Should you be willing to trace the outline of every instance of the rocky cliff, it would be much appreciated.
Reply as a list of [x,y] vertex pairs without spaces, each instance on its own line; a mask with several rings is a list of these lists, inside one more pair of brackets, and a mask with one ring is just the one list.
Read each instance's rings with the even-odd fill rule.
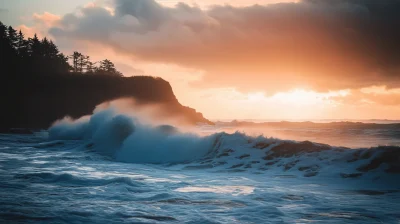
[[94,75],[66,75],[58,76],[43,76],[19,79],[21,78],[0,80],[0,90],[1,94],[0,99],[2,103],[0,121],[0,130],[3,132],[13,128],[34,128],[36,129],[47,128],[56,120],[66,116],[70,116],[76,118],[86,115],[91,114],[96,105],[109,101],[121,98],[134,98],[139,105],[152,104],[156,103],[163,106],[162,112],[171,115],[178,116],[182,119],[191,124],[202,123],[213,124],[209,120],[205,119],[202,114],[197,112],[191,108],[183,106],[179,103],[174,94],[171,85],[166,81],[160,78],[144,76],[128,77],[118,77]]

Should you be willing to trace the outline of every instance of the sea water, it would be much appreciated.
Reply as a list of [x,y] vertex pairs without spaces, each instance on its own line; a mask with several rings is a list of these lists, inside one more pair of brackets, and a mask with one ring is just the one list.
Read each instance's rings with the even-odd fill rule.
[[47,131],[28,135],[0,135],[0,223],[293,223],[400,223],[400,202],[399,147],[393,146],[355,149],[338,147],[306,141],[301,142],[262,137],[253,137],[240,133],[216,133],[201,137],[195,134],[184,133],[171,126],[154,126],[142,124],[139,120],[109,111],[102,111],[85,120],[59,122]]

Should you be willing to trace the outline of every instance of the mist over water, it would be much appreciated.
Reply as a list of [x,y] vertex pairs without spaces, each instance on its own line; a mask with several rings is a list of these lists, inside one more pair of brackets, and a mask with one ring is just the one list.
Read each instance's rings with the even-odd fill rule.
[[[327,223],[396,223],[400,221],[400,160],[400,148],[394,145],[377,147],[385,130],[366,133],[349,130],[327,139],[338,140],[337,144],[328,145],[326,141],[293,141],[305,131],[303,127],[293,131],[296,138],[277,138],[273,132],[258,136],[260,129],[249,127],[242,128],[247,133],[234,131],[241,129],[223,124],[190,128],[180,124],[179,119],[166,117],[155,117],[150,108],[122,108],[120,102],[99,106],[92,115],[75,120],[67,118],[55,122],[49,130],[30,135],[0,135],[0,222],[9,223],[304,223],[308,222]],[[346,145],[351,139],[343,141],[340,137],[352,133],[370,140],[371,145],[365,148],[356,147],[346,148],[334,145]],[[311,140],[307,136],[333,135],[337,130],[315,130],[303,135],[306,140]],[[396,143],[397,137],[387,138]]]
[[100,154],[112,157],[118,161],[137,163],[176,163],[199,159],[210,151],[214,140],[215,136],[200,137],[194,134],[180,132],[176,127],[169,125],[160,125],[149,123],[137,117],[124,114],[118,114],[114,108],[109,108],[96,113],[88,119],[80,119],[73,121],[66,119],[56,122],[49,130],[49,140],[85,140]]

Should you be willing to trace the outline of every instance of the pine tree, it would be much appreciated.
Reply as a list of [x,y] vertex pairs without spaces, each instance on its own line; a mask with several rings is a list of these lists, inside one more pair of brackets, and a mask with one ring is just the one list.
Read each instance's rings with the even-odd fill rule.
[[121,76],[123,74],[116,70],[115,66],[110,60],[106,59],[102,61],[101,60],[100,65],[97,71],[98,72],[102,74],[110,75]]
[[18,35],[16,30],[14,30],[12,26],[9,26],[8,29],[8,38],[10,42],[11,47],[16,50],[17,50],[18,39]]
[[72,68],[70,64],[68,62],[68,56],[66,56],[62,53],[58,53],[60,54],[57,54],[57,71],[64,73],[68,73]]
[[42,57],[45,58],[49,58],[49,42],[47,38],[45,37],[44,37],[41,42],[41,49]]
[[[26,40],[21,30],[18,32],[10,26],[6,26],[0,21],[0,44],[1,50],[0,67],[2,67],[5,72],[1,74],[10,75],[16,74],[23,75],[37,75],[64,74],[70,72],[78,73],[99,74],[122,76],[122,74],[116,69],[114,64],[110,60],[106,59],[100,62],[100,66],[96,68],[95,63],[91,62],[90,57],[82,54],[76,51],[69,57],[68,57],[61,53],[55,43],[45,37],[41,41],[35,33],[34,38],[29,38]],[[68,59],[72,59],[73,67],[68,63]]]
[[48,49],[48,53],[50,58],[55,59],[56,59],[60,52],[59,52],[58,48],[51,39],[49,42]]
[[89,56],[83,55],[82,54],[79,60],[79,64],[80,72],[83,73],[84,68],[87,68],[87,65],[89,60]]
[[17,36],[17,52],[19,57],[21,58],[25,58],[27,57],[28,49],[28,42],[25,40],[24,35],[21,30],[20,30]]
[[80,72],[81,68],[80,70],[80,62],[82,55],[81,53],[75,51],[70,57],[72,59],[73,65],[73,72],[76,73]]
[[0,21],[0,39],[1,43],[4,43],[8,41],[7,27]]
[[28,40],[29,44],[28,53],[29,57],[28,64],[29,68],[32,72],[30,73],[35,74],[43,74],[44,70],[45,64],[43,57],[43,48],[42,43],[39,39],[36,34],[35,34],[33,38],[29,38]]
[[33,38],[29,38],[28,43],[29,41],[29,53],[31,57],[40,57],[42,55],[41,51],[41,43],[36,34],[35,33]]
[[90,56],[87,56],[86,61],[86,73],[90,73],[91,74],[95,72],[97,68],[95,67],[95,63],[91,62],[90,60]]
[[3,71],[5,71],[1,73],[5,76],[11,76],[16,73],[16,69],[18,64],[18,58],[16,54],[16,50],[14,46],[16,39],[16,32],[12,27],[8,27],[4,25],[4,24],[0,22],[0,50],[1,48],[0,57],[0,65]]
[[[10,69],[11,58],[10,57],[13,53],[13,52],[8,36],[8,31],[7,33],[8,28],[2,23],[0,21],[0,50],[1,48],[0,57],[0,65],[3,71],[9,71]],[[10,75],[8,73],[8,72],[1,72],[2,76]]]
[[1,51],[4,51],[4,54],[1,54],[5,56],[11,48],[10,47],[11,45],[8,36],[8,29],[4,24],[0,22],[0,37]]

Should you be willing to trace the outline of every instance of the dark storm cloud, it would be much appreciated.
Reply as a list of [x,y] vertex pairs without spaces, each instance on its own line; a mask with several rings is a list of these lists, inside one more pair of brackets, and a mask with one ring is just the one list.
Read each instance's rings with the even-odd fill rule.
[[321,91],[350,88],[358,88],[374,85],[386,85],[390,87],[400,87],[400,0],[307,0],[297,3],[283,3],[264,6],[256,5],[247,7],[217,6],[206,10],[180,3],[174,8],[164,7],[152,0],[114,0],[114,13],[101,7],[88,7],[78,13],[65,15],[62,19],[59,27],[49,30],[57,38],[63,38],[94,41],[112,47],[117,51],[150,61],[173,63],[206,71],[202,81],[196,84],[202,86],[233,86],[243,90],[254,90],[277,91],[300,86],[309,87]]

